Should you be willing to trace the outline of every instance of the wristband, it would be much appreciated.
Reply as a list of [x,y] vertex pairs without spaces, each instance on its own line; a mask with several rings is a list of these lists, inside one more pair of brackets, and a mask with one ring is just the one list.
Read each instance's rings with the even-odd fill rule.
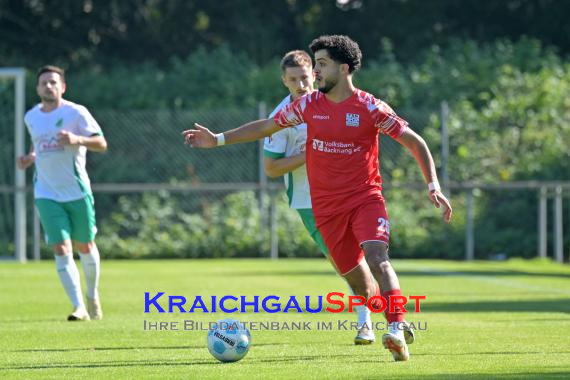
[[225,145],[225,138],[224,133],[220,133],[215,135],[217,142],[217,146],[221,146]]
[[436,181],[428,184],[428,188],[430,192],[433,191],[437,191],[441,190],[441,188],[438,182]]

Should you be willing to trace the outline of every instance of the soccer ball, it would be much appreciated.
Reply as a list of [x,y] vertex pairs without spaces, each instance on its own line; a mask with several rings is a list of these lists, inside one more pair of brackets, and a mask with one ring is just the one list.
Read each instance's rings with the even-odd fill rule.
[[216,322],[213,329],[209,330],[207,338],[208,350],[215,358],[223,362],[235,362],[241,360],[248,353],[251,343],[251,335],[247,328],[237,320],[231,319],[225,319]]

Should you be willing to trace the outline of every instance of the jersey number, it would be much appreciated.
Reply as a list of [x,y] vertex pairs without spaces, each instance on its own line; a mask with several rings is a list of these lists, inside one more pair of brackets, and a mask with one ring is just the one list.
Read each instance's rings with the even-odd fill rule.
[[378,218],[378,233],[381,234],[385,234],[389,235],[390,233],[390,223],[387,219],[380,217],[382,218]]

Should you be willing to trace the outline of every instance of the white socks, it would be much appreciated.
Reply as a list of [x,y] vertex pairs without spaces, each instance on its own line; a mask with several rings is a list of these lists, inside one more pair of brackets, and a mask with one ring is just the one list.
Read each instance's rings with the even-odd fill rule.
[[402,331],[399,327],[403,324],[398,322],[394,322],[389,324],[388,329],[389,333],[391,333],[397,336],[397,337],[403,341],[405,341],[403,330]]
[[[370,328],[371,328],[372,324],[371,318],[371,314],[370,310],[365,306],[367,305],[364,305],[360,306],[355,306],[354,309],[356,310],[358,319],[358,326],[359,328],[365,324]],[[347,284],[352,295],[356,295],[355,294],[351,287]]]
[[357,312],[358,318],[358,326],[363,326],[365,322],[370,329],[372,326],[371,317],[371,313],[369,309],[365,306],[367,305],[364,305],[360,306],[356,306],[355,308]]
[[85,276],[86,279],[87,291],[86,293],[88,298],[93,299],[98,299],[98,289],[100,269],[100,257],[98,249],[96,245],[92,249],[90,253],[86,254],[80,252],[79,255]]
[[56,268],[61,282],[66,292],[72,303],[74,308],[81,306],[84,306],[81,290],[80,279],[78,269],[73,259],[73,255],[55,255]]

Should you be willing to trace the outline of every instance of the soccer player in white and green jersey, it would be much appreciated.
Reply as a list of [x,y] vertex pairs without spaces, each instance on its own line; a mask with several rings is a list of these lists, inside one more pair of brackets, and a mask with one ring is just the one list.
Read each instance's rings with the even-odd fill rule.
[[[284,176],[290,208],[295,209],[299,214],[305,227],[323,254],[328,258],[328,250],[316,226],[311,203],[309,186],[305,163],[305,145],[307,137],[306,123],[290,128],[285,128],[264,139],[264,163],[265,173],[270,177]],[[270,114],[271,119],[281,108],[292,102],[298,97],[313,91],[314,77],[312,67],[312,60],[308,53],[301,50],[296,50],[287,53],[281,60],[282,78],[283,83],[290,93]],[[371,326],[370,312],[364,305],[357,308],[359,330],[354,342],[360,345],[373,343],[375,339],[373,330],[366,328]]]
[[[34,190],[35,202],[45,234],[47,243],[53,247],[57,271],[61,282],[73,306],[73,310],[67,319],[71,321],[78,320],[101,319],[103,315],[98,290],[100,267],[100,256],[94,240],[97,231],[95,219],[94,202],[85,166],[87,150],[98,152],[106,151],[107,143],[98,124],[86,108],[61,98],[66,89],[64,70],[55,66],[44,66],[38,71],[36,91],[42,101],[25,114],[25,123],[32,140],[32,147],[29,154],[18,158],[19,169],[25,169],[35,163]],[[87,309],[82,296],[79,272],[73,258],[73,245],[77,249],[86,279],[87,291]]]

